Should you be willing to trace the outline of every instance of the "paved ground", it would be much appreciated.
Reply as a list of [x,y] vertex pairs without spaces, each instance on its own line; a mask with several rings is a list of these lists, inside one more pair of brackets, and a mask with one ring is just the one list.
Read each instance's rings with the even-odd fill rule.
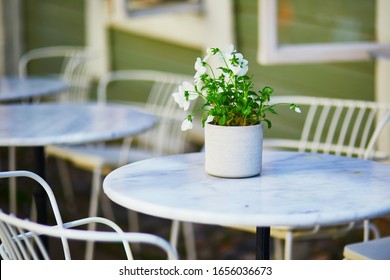
[[[253,234],[218,226],[194,224],[198,259],[254,259],[254,252],[255,238]],[[63,199],[54,160],[48,159],[48,182],[52,187],[58,200],[64,221],[67,221],[87,216],[88,210],[90,174],[71,166],[70,169],[75,189],[76,201],[75,205],[70,205]],[[353,231],[345,237],[334,240],[330,239],[313,241],[295,242],[295,258],[300,259],[342,259],[342,249],[345,244],[361,240],[361,231]],[[144,215],[139,215],[141,231],[157,234],[167,239],[169,239],[170,221]],[[120,249],[113,246],[103,245],[97,245],[95,259],[122,259],[123,255]],[[30,149],[23,149],[18,152],[18,168],[34,171],[33,154]],[[127,229],[127,210],[119,206],[114,205],[115,220],[122,228]],[[152,248],[145,246],[141,248],[141,254],[135,253],[136,257],[150,259],[163,257]],[[1,180],[0,185],[0,208],[7,207],[8,199],[7,181]],[[390,220],[375,220],[380,227],[383,235],[390,235]],[[77,259],[83,259],[84,244],[75,243],[73,247],[74,251],[73,257]],[[1,148],[0,153],[0,170],[7,170],[6,160],[7,154],[6,149]],[[20,206],[27,212],[29,207],[24,207],[23,201],[28,202],[29,192],[19,193]],[[184,259],[186,255],[183,246],[183,239],[181,238],[179,244],[179,252]],[[58,249],[54,243],[52,250],[55,256],[59,255]],[[31,184],[24,181],[17,181],[21,184]]]

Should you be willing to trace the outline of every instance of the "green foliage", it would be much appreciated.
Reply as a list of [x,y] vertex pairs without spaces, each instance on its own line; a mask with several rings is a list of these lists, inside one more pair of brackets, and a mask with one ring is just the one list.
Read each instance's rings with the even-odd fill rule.
[[[242,54],[236,52],[231,44],[224,53],[218,48],[208,49],[206,57],[201,61],[199,57],[194,65],[197,71],[193,85],[185,82],[173,96],[181,108],[188,109],[190,101],[199,97],[203,99],[204,103],[197,111],[203,111],[202,116],[202,125],[208,122],[219,125],[228,126],[247,126],[254,125],[265,122],[270,129],[271,121],[267,118],[267,114],[277,114],[274,107],[281,104],[271,104],[269,103],[274,90],[269,85],[258,91],[253,90],[254,86],[251,77],[247,76],[248,66],[248,61],[243,58]],[[189,115],[187,119],[183,122],[182,129],[184,130],[192,128],[192,122],[193,116]],[[209,61],[215,56],[219,57],[219,66],[212,66],[216,64]],[[294,104],[289,104],[291,109],[300,112],[298,105]]]

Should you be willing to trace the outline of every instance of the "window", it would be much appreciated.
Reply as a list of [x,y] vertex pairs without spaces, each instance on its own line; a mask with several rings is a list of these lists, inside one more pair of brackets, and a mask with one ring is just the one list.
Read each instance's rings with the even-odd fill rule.
[[[340,19],[348,19],[348,15],[340,15],[338,19],[333,13],[332,16],[335,23],[334,32],[330,31],[330,37],[320,36],[316,38],[314,33],[306,42],[294,42],[295,38],[288,38],[283,32],[283,23],[288,22],[288,17],[294,16],[294,10],[289,9],[286,5],[291,5],[296,8],[295,15],[298,14],[299,5],[303,2],[307,5],[317,2],[323,5],[331,3],[337,3],[334,5],[345,5],[345,0],[341,1],[314,1],[278,0],[259,0],[259,40],[258,61],[262,64],[312,63],[325,62],[366,60],[371,59],[371,52],[375,51],[384,47],[385,45],[375,42],[373,36],[363,36],[356,34],[349,37],[339,33],[340,31],[340,24],[349,25],[358,24],[359,15],[350,15],[354,20],[344,22]],[[324,14],[324,18],[319,18],[323,25],[329,25],[329,20],[325,17],[330,14],[323,10],[319,10],[317,5],[314,9]],[[294,30],[290,27],[289,34],[293,34]],[[333,12],[339,12],[333,6]],[[373,22],[375,22],[375,13],[373,13]],[[369,5],[372,1],[366,0]],[[348,4],[353,5],[353,0]],[[346,9],[351,14],[350,9]]]
[[[233,0],[143,0],[112,0],[111,13],[107,23],[116,28],[149,37],[163,40],[194,48],[204,49],[210,46],[223,47],[230,43],[234,42],[233,5]],[[149,1],[155,3],[147,7],[136,6],[136,2],[141,2],[144,4]],[[131,16],[134,15],[148,14],[151,16]]]

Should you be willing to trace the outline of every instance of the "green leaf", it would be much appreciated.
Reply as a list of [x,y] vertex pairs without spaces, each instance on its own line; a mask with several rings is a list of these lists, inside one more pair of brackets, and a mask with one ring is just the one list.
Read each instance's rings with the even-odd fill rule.
[[267,124],[268,129],[270,129],[272,126],[271,122],[267,119],[264,119],[264,120]]
[[226,115],[224,115],[219,119],[218,124],[221,125],[225,125],[226,123]]
[[246,107],[248,108],[244,108],[243,107],[242,112],[245,116],[248,116],[251,112],[251,107]]
[[273,114],[278,115],[278,114],[272,107],[268,107],[267,110]]

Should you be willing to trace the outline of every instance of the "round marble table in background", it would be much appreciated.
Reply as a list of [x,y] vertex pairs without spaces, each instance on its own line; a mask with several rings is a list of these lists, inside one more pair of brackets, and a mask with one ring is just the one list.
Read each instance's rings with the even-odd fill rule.
[[0,77],[0,102],[6,102],[24,100],[28,100],[37,97],[60,93],[62,91],[69,87],[69,83],[63,79],[52,77],[27,77],[23,78],[13,77]]
[[[153,127],[156,121],[156,117],[133,107],[123,105],[111,104],[91,104],[49,103],[42,103],[40,104],[20,104],[0,105],[0,146],[15,147],[36,147],[37,167],[37,172],[41,177],[45,178],[45,165],[44,146],[56,144],[77,144],[110,140],[131,136],[141,133]],[[39,196],[38,209],[38,221],[46,224],[46,217],[45,194],[42,188]]]
[[210,176],[204,170],[204,153],[177,155],[157,158],[133,163],[114,170],[105,179],[103,183],[104,192],[111,200],[124,207],[147,214],[168,219],[199,223],[232,226],[254,226],[258,228],[256,252],[258,258],[269,258],[269,227],[274,226],[305,227],[319,225],[329,225],[373,218],[390,214],[390,166],[372,161],[329,155],[274,151],[265,151],[263,155],[263,168],[261,176],[242,179],[227,179]]
[[42,103],[40,104],[24,104],[0,105],[0,146],[23,146],[27,147],[57,144],[77,144],[117,139],[137,134],[145,131],[153,126],[156,121],[155,117],[134,107],[115,104],[100,105],[96,104],[64,103]]

